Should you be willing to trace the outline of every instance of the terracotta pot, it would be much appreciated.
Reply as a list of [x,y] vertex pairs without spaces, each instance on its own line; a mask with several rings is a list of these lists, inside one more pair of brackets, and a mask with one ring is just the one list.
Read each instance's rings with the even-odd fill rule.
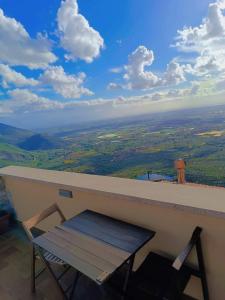
[[9,228],[10,215],[8,214],[3,215],[1,216],[0,214],[0,234],[1,234],[7,231]]

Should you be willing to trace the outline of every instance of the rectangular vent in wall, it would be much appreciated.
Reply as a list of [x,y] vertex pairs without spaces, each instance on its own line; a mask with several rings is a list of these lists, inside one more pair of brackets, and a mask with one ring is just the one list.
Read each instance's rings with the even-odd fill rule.
[[73,195],[72,191],[61,189],[59,189],[59,194],[61,197],[72,198],[73,198]]

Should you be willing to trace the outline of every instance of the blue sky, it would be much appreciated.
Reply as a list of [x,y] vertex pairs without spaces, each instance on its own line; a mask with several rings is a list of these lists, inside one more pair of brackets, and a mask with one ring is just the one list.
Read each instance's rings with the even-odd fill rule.
[[225,60],[225,19],[224,15],[225,1],[191,0],[122,0],[107,1],[69,0],[34,1],[22,0],[0,0],[0,121],[24,127],[49,127],[70,124],[78,122],[126,116],[191,107],[223,103],[225,84]]

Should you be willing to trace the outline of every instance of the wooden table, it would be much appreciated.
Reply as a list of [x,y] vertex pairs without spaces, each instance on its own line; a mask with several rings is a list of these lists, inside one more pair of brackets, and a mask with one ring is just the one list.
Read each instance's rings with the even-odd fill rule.
[[[61,259],[74,268],[80,273],[85,275],[100,285],[104,283],[116,270],[126,263],[128,263],[128,269],[124,283],[123,291],[125,295],[130,273],[132,270],[135,254],[141,248],[154,237],[155,232],[145,229],[141,227],[124,222],[90,210],[86,210],[78,215],[38,237],[33,240],[34,245],[39,249],[44,249]],[[48,268],[50,267],[42,255],[42,260],[46,263]],[[75,292],[73,290],[71,294]]]

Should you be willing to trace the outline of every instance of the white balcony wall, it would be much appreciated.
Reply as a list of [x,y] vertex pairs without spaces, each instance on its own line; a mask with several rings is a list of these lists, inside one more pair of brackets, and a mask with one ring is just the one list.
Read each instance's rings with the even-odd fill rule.
[[[0,170],[0,174],[4,177],[7,189],[11,194],[13,203],[20,221],[27,219],[56,201],[60,206],[67,218],[69,218],[86,209],[91,209],[156,231],[156,237],[138,254],[135,266],[137,267],[150,250],[169,253],[175,257],[186,244],[193,230],[197,225],[203,227],[202,242],[211,300],[225,300],[225,189],[198,186],[180,185],[168,183],[154,183],[108,177],[76,174],[17,167],[8,167]],[[186,293],[198,299],[202,299],[200,283],[199,279],[193,278],[190,283]],[[73,199],[59,196],[59,189],[65,189],[73,192]],[[58,220],[53,218],[41,226],[45,229],[52,227]],[[195,253],[193,252],[190,260],[195,263]]]

